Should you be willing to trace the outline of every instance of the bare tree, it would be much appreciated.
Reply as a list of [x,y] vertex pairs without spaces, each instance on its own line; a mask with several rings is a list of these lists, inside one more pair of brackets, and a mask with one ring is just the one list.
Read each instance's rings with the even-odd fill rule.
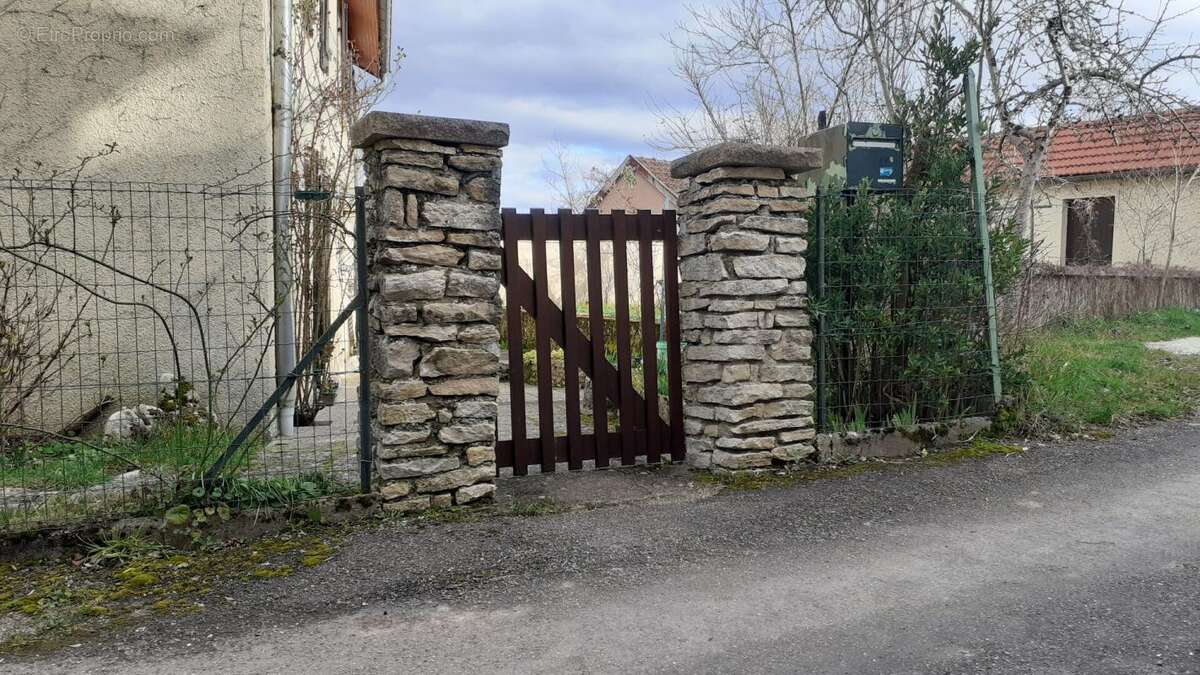
[[835,118],[846,119],[863,115],[895,115],[897,95],[911,85],[915,71],[911,56],[928,26],[929,0],[825,0],[813,3],[796,0],[732,0],[721,6],[690,9],[688,18],[668,39],[676,52],[676,72],[697,104],[696,113],[670,108],[659,111],[665,134],[656,144],[669,149],[694,149],[718,141],[738,139],[791,146],[814,130],[818,110],[827,110]]
[[1166,257],[1163,265],[1156,304],[1160,307],[1164,306],[1175,255],[1180,248],[1195,246],[1197,237],[1195,233],[1200,224],[1195,221],[1196,213],[1191,209],[1185,216],[1181,208],[1186,196],[1194,194],[1200,175],[1200,162],[1196,155],[1197,141],[1195,128],[1184,127],[1171,145],[1170,154],[1171,163],[1164,176],[1163,184],[1167,205],[1165,226],[1166,244]]
[[553,141],[541,156],[543,182],[551,190],[561,206],[577,213],[582,212],[591,205],[593,199],[608,180],[611,170],[596,165],[586,166],[575,157],[568,147],[559,141]]
[[1031,211],[1036,184],[1044,172],[1044,163],[1051,143],[1060,128],[1080,120],[1113,119],[1132,114],[1167,111],[1185,104],[1186,100],[1171,88],[1170,77],[1180,70],[1193,67],[1200,54],[1196,46],[1164,44],[1164,32],[1179,15],[1172,12],[1172,3],[1164,3],[1154,16],[1142,16],[1118,0],[1017,0],[998,4],[989,0],[951,0],[964,29],[979,40],[983,56],[980,72],[988,94],[985,107],[998,134],[998,156],[1012,162],[1019,173],[1013,214],[1021,224],[1032,227]]
[[977,40],[982,51],[981,78],[985,88],[984,108],[989,126],[997,131],[1003,153],[1019,173],[1015,214],[1022,224],[1029,224],[1034,186],[1043,173],[1045,154],[1057,130],[1079,119],[1101,119],[1139,112],[1168,110],[1184,101],[1170,86],[1171,75],[1193,67],[1200,56],[1197,45],[1167,45],[1164,34],[1181,16],[1168,1],[1154,15],[1141,15],[1118,0],[827,0],[815,3],[792,0],[729,0],[720,6],[690,9],[688,18],[668,39],[676,52],[676,71],[697,106],[694,111],[660,110],[665,137],[658,141],[663,148],[693,149],[719,140],[740,139],[791,145],[812,131],[817,110],[828,110],[834,120],[865,116],[894,118],[898,96],[921,83],[921,68],[914,58],[922,36],[933,30]]

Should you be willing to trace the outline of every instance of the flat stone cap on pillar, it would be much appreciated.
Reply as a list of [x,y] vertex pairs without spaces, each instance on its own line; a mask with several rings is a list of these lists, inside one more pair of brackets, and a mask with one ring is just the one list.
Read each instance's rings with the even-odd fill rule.
[[706,147],[671,163],[671,175],[675,178],[692,178],[717,167],[758,167],[779,168],[788,173],[798,173],[822,167],[822,150],[817,148],[765,145],[740,142],[726,142]]
[[373,111],[358,120],[349,131],[352,145],[360,148],[369,147],[381,140],[395,138],[424,140],[434,142],[469,144],[492,147],[505,147],[509,141],[509,125],[504,123],[378,111]]

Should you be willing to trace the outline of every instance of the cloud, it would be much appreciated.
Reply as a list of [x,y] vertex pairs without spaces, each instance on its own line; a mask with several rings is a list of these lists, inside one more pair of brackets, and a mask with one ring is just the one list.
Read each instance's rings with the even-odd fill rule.
[[[565,205],[557,203],[554,191],[547,182],[545,162],[553,162],[554,158],[550,153],[549,144],[532,144],[513,142],[505,149],[502,188],[502,204],[507,207],[522,209],[538,207],[552,211]],[[570,145],[566,147],[573,165],[582,169],[598,168],[604,170],[614,167],[629,153],[615,152],[600,148],[582,145]]]
[[639,0],[570,1],[554,0],[443,0],[418,4],[394,15],[393,40],[408,53],[393,81],[394,91],[379,105],[379,109],[509,122],[512,142],[505,155],[503,205],[523,208],[531,206],[558,207],[543,178],[542,157],[552,141],[562,143],[582,164],[616,165],[626,154],[656,154],[648,142],[660,133],[652,100],[685,109],[692,107],[682,86],[671,73],[675,57],[665,38],[686,15],[682,3]]

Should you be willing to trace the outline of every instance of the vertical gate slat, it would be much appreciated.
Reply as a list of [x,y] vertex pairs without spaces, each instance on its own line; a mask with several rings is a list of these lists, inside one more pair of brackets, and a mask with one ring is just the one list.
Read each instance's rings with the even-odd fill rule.
[[591,345],[592,349],[592,379],[593,432],[595,447],[595,466],[599,468],[609,466],[609,443],[607,427],[608,409],[607,393],[609,385],[607,376],[603,312],[604,306],[601,259],[600,215],[594,210],[587,210],[585,215],[587,250],[588,300]]
[[[503,209],[502,214],[502,232],[504,247],[503,253],[502,276],[505,285],[509,367],[512,466],[514,475],[526,475],[528,463],[527,453],[523,363],[522,358],[523,336],[521,314],[521,298],[517,295],[518,287],[515,281],[515,271],[519,269],[519,256],[517,230],[518,222],[530,219],[527,214],[517,215],[513,209]],[[502,458],[498,458],[498,466],[505,464]],[[502,446],[498,444],[498,452]]]
[[[512,440],[497,443],[497,466],[513,468],[514,475],[526,475],[530,461],[539,462],[543,472],[553,472],[560,461],[577,471],[589,459],[599,468],[611,465],[613,456],[628,466],[644,455],[648,463],[661,462],[669,452],[671,460],[682,461],[686,455],[683,427],[678,260],[678,244],[675,212],[601,215],[593,209],[580,216],[563,210],[551,215],[538,208],[524,215],[505,208],[502,213],[504,251],[501,273],[507,299],[506,314],[509,344]],[[539,439],[528,438],[523,350],[524,313],[532,316],[538,376],[536,382]],[[575,244],[586,242],[586,292],[590,330],[579,331],[578,292]],[[605,322],[604,266],[602,243],[612,241],[616,321]],[[565,411],[555,408],[552,349],[561,343],[565,356]],[[583,429],[579,384],[584,374],[593,378],[591,429]],[[657,314],[662,313],[665,324],[667,378],[664,391],[660,391]],[[641,354],[633,354],[632,304],[641,303]],[[655,287],[655,243],[662,240],[664,295],[660,298]],[[534,248],[532,276],[520,267],[520,244],[528,240]],[[551,289],[549,263],[554,254],[546,249],[556,238],[561,277]],[[609,364],[605,335],[615,322],[616,365]],[[642,395],[634,387],[633,358],[640,357],[643,366]],[[619,431],[609,432],[607,411],[613,405],[619,412]],[[565,436],[555,437],[555,416],[565,413]],[[637,259],[629,258],[628,242],[639,244]],[[550,298],[555,289],[561,290],[562,308]],[[638,272],[631,288],[629,268],[636,263]],[[659,395],[667,396],[667,410],[659,410]]]
[[682,393],[680,315],[678,269],[678,238],[675,211],[667,211],[663,213],[664,273],[666,304],[664,311],[664,319],[666,327],[668,370],[669,425],[671,457],[675,461],[682,461],[687,458],[683,430],[683,408]]
[[568,445],[568,467],[572,470],[582,469],[583,453],[581,434],[581,419],[579,389],[578,353],[580,346],[575,337],[578,326],[576,315],[576,284],[574,230],[579,218],[567,209],[559,209],[560,226],[561,292],[563,317],[565,389],[565,409]]
[[613,247],[616,309],[617,367],[620,386],[620,433],[622,465],[634,465],[637,452],[636,415],[634,407],[634,391],[632,385],[632,367],[630,332],[627,245],[627,220],[624,212],[613,212]]
[[639,210],[637,218],[639,233],[639,263],[643,373],[643,387],[645,406],[644,449],[648,463],[658,463],[661,459],[661,440],[659,434],[659,421],[657,379],[657,336],[655,316],[653,237],[654,219],[648,210]]
[[550,303],[547,264],[547,221],[543,209],[531,209],[533,247],[534,283],[537,313],[535,320],[535,339],[537,374],[539,443],[541,451],[541,472],[553,472],[556,464],[551,346],[551,332]]

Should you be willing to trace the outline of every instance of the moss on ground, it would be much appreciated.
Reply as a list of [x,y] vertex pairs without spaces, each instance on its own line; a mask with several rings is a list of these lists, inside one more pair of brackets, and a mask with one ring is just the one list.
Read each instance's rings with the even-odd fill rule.
[[268,537],[251,543],[234,543],[192,551],[177,550],[154,544],[129,545],[128,538],[108,540],[93,547],[90,555],[25,562],[0,563],[0,620],[13,613],[22,616],[28,629],[8,636],[0,635],[0,655],[48,650],[120,629],[137,617],[149,614],[166,615],[203,611],[215,587],[221,586],[225,595],[235,592],[229,585],[267,582],[292,575],[297,567],[318,567],[335,555],[345,532],[339,529],[324,528],[311,532],[297,530]]
[[1020,454],[1025,450],[1021,447],[984,439],[976,439],[972,444],[962,447],[910,458],[889,460],[873,459],[835,465],[811,465],[786,471],[768,471],[760,473],[717,474],[708,472],[697,473],[696,480],[704,483],[717,484],[730,491],[755,491],[769,488],[784,487],[810,481],[849,478],[869,472],[890,470],[899,467],[919,468],[924,467],[944,466],[968,460],[979,459],[997,455]]

